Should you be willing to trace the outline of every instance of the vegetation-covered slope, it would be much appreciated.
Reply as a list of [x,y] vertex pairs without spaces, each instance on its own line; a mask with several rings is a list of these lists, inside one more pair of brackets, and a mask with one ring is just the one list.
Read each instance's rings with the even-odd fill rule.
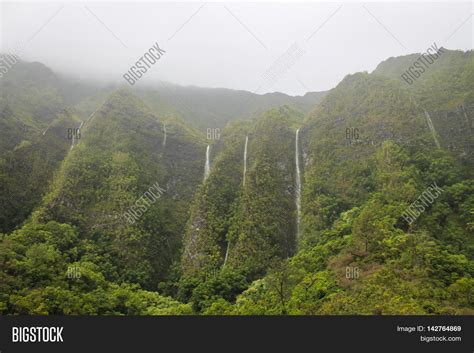
[[[236,124],[224,133],[222,141],[225,147],[221,150],[213,164],[209,178],[205,182],[193,208],[193,214],[188,227],[182,268],[186,272],[198,272],[202,273],[222,267],[227,255],[229,266],[243,270],[253,277],[258,274],[263,274],[271,259],[275,257],[284,258],[293,253],[295,247],[294,200],[294,143],[295,133],[293,127],[301,118],[297,112],[286,106],[267,112],[253,123],[243,127]],[[243,186],[245,140],[248,136],[246,175],[246,182]]]
[[[107,95],[106,90],[76,102],[82,119],[100,107],[83,126],[81,136],[72,149],[59,139],[56,158],[42,159],[33,152],[50,146],[29,149],[29,143],[23,143],[2,162],[2,174],[11,190],[19,190],[11,177],[25,173],[42,174],[53,180],[49,191],[22,228],[0,236],[0,313],[94,314],[473,314],[474,268],[474,181],[472,177],[472,150],[450,148],[472,138],[472,134],[443,123],[442,117],[460,119],[472,127],[472,53],[448,51],[416,84],[409,86],[398,77],[418,56],[394,58],[382,63],[374,72],[349,75],[323,98],[305,119],[301,109],[284,105],[253,117],[264,105],[238,107],[243,101],[218,90],[200,91],[186,99],[192,108],[184,112],[174,99],[154,91],[139,91],[140,99],[124,89]],[[245,122],[232,121],[210,148],[210,174],[204,178],[206,142],[203,135],[189,126],[194,108],[198,128],[214,128],[244,113]],[[156,202],[150,203],[132,223],[125,215],[154,184],[163,188]],[[297,236],[296,129],[299,129],[300,168],[302,174],[300,230]],[[14,167],[16,162],[31,158],[47,166],[61,165],[54,178],[40,168]],[[25,206],[22,218],[34,207],[35,201]],[[21,208],[2,194],[2,202]],[[33,185],[38,200],[43,191]],[[61,153],[67,156],[60,164]]]
[[[321,103],[307,121],[301,132],[305,165],[302,195],[302,231],[298,254],[269,268],[265,277],[252,283],[244,293],[230,300],[221,295],[205,302],[204,313],[211,314],[418,314],[473,313],[472,292],[474,288],[473,218],[474,208],[472,169],[442,147],[437,148],[423,110],[412,97],[413,93],[401,83],[377,74],[356,74],[345,78]],[[413,202],[417,202],[416,216],[408,217],[404,214]],[[428,190],[435,196],[421,202],[419,197]],[[455,91],[459,89],[457,80],[444,83]],[[201,294],[199,298],[210,298],[209,292],[219,293],[215,286],[208,289],[207,297]]]
[[411,95],[418,106],[426,111],[427,116],[431,119],[434,130],[442,147],[448,150],[453,156],[470,165],[471,170],[474,170],[474,65],[474,55],[472,50],[466,52],[449,50],[444,48],[440,48],[439,57],[434,63],[428,66],[418,79],[409,86],[400,76],[417,60],[419,55],[415,54],[396,58],[391,58],[381,63],[373,73],[385,76],[401,82],[408,88]]
[[52,71],[43,65],[38,63],[27,63],[20,61],[6,74],[0,80],[0,156],[6,152],[11,150],[23,140],[29,140],[36,134],[47,126],[55,117],[58,112],[65,106],[57,88],[57,78]]
[[[52,220],[77,226],[82,236],[98,239],[108,245],[108,250],[117,255],[108,254],[121,278],[137,282],[151,288],[156,287],[159,279],[163,280],[180,247],[181,241],[180,235],[187,216],[187,205],[201,179],[201,173],[204,162],[204,144],[197,135],[191,135],[177,124],[169,121],[166,128],[166,145],[164,141],[164,125],[144,107],[140,100],[125,91],[118,91],[111,96],[106,103],[84,126],[81,139],[65,160],[51,192],[45,199],[44,204],[35,214],[35,220],[45,222]],[[158,201],[153,204],[136,223],[131,224],[123,214],[151,187],[157,183],[164,191]],[[108,273],[112,277],[118,274]]]
[[73,131],[79,124],[78,118],[71,111],[65,110],[58,114],[56,119],[41,133],[36,133],[28,140],[24,140],[11,151],[6,152],[0,159],[0,208],[2,212],[0,216],[0,231],[9,232],[24,221],[41,201],[47,190],[48,186],[61,162],[71,148],[72,142],[68,133]]

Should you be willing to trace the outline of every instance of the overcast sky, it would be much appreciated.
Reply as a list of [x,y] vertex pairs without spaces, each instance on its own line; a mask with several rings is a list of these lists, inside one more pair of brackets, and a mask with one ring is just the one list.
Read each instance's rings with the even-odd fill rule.
[[[156,43],[166,52],[136,84],[138,86],[154,80],[162,80],[184,85],[241,89],[259,93],[278,91],[293,95],[301,95],[308,91],[330,90],[348,73],[374,70],[378,63],[390,57],[424,51],[434,43],[449,49],[469,50],[473,48],[473,32],[472,3],[272,3],[93,3],[19,3],[2,3],[1,20],[1,52],[17,51],[24,60],[42,62],[56,71],[74,74],[78,77],[104,79],[116,82],[124,82],[122,75],[150,48]],[[292,60],[283,54],[290,49],[293,53]],[[268,72],[272,72],[272,81],[268,79]]]

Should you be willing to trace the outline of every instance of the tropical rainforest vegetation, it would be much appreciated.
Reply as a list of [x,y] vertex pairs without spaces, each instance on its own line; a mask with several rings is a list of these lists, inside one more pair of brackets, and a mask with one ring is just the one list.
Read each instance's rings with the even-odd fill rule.
[[[134,90],[65,79],[39,63],[18,62],[0,81],[0,314],[119,315],[307,315],[474,314],[474,52],[444,50],[442,57],[411,87],[399,77],[419,54],[387,59],[373,71],[348,75],[333,90],[292,97],[277,93],[258,95],[241,91],[176,86],[164,83]],[[433,183],[442,191],[421,207],[418,199]],[[411,223],[402,215],[415,204],[419,212]],[[150,202],[150,186],[157,184],[165,191]],[[207,139],[206,129],[222,129],[217,139]],[[136,222],[127,222],[125,211],[140,212]],[[80,134],[71,139],[70,132],[80,128]],[[205,173],[206,157],[211,167]]]

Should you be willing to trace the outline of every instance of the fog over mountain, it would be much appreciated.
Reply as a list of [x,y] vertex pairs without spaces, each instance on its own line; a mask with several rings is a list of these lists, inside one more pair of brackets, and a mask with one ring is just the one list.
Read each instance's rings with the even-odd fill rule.
[[[274,3],[113,3],[16,3],[2,2],[1,7],[1,52],[17,51],[24,60],[42,62],[56,71],[84,78],[126,83],[122,76],[150,48],[156,43],[167,52],[140,80],[139,85],[160,80],[185,85],[239,89],[259,93],[278,91],[292,95],[301,95],[309,91],[323,91],[334,87],[346,74],[364,71],[373,71],[379,62],[389,57],[425,51],[434,42],[446,48],[467,50],[472,49],[473,23],[468,16],[473,12],[471,3],[345,3],[306,3],[302,4]],[[285,55],[295,43],[300,55],[289,64]],[[267,78],[272,75],[279,76],[275,81]]]

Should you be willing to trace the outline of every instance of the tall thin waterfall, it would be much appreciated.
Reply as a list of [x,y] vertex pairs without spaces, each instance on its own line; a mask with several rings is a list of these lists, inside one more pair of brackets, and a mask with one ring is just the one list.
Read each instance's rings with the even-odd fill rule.
[[164,136],[162,145],[163,147],[164,148],[166,144],[167,133],[166,129],[166,125],[167,124],[163,123]]
[[70,150],[72,150],[74,146],[75,142],[75,137],[73,133],[72,137],[72,141]]
[[225,257],[223,266],[224,264],[224,267],[226,263],[228,258],[229,251],[230,245],[230,241],[228,241],[227,246]]
[[[72,142],[70,150],[74,149],[73,148],[77,143],[75,137],[76,133],[79,132],[80,134],[80,129],[81,129],[84,123],[84,121],[81,121],[81,122],[78,128],[73,133],[72,138]],[[43,134],[44,136],[44,133]]]
[[425,116],[427,120],[428,126],[430,130],[436,145],[439,149],[441,147],[439,141],[438,142],[436,131],[433,124],[429,114],[428,111],[424,110]]
[[300,174],[299,155],[299,129],[296,130],[295,149],[295,153],[296,175],[296,196],[297,218],[297,237],[299,236],[299,232],[301,213],[301,178]]
[[[243,186],[245,186],[246,177],[247,163],[247,151],[248,141],[248,137],[247,135],[245,140],[244,155],[244,162],[243,181]],[[228,258],[230,245],[230,241],[227,242],[227,247],[224,262],[224,267],[226,263]]]
[[243,186],[245,186],[246,177],[247,163],[247,149],[248,141],[248,137],[247,135],[245,140],[244,155],[244,163],[243,180]]
[[209,159],[210,149],[210,145],[207,145],[206,154],[206,159],[204,173],[204,180],[206,180],[209,175],[210,171],[210,164]]

